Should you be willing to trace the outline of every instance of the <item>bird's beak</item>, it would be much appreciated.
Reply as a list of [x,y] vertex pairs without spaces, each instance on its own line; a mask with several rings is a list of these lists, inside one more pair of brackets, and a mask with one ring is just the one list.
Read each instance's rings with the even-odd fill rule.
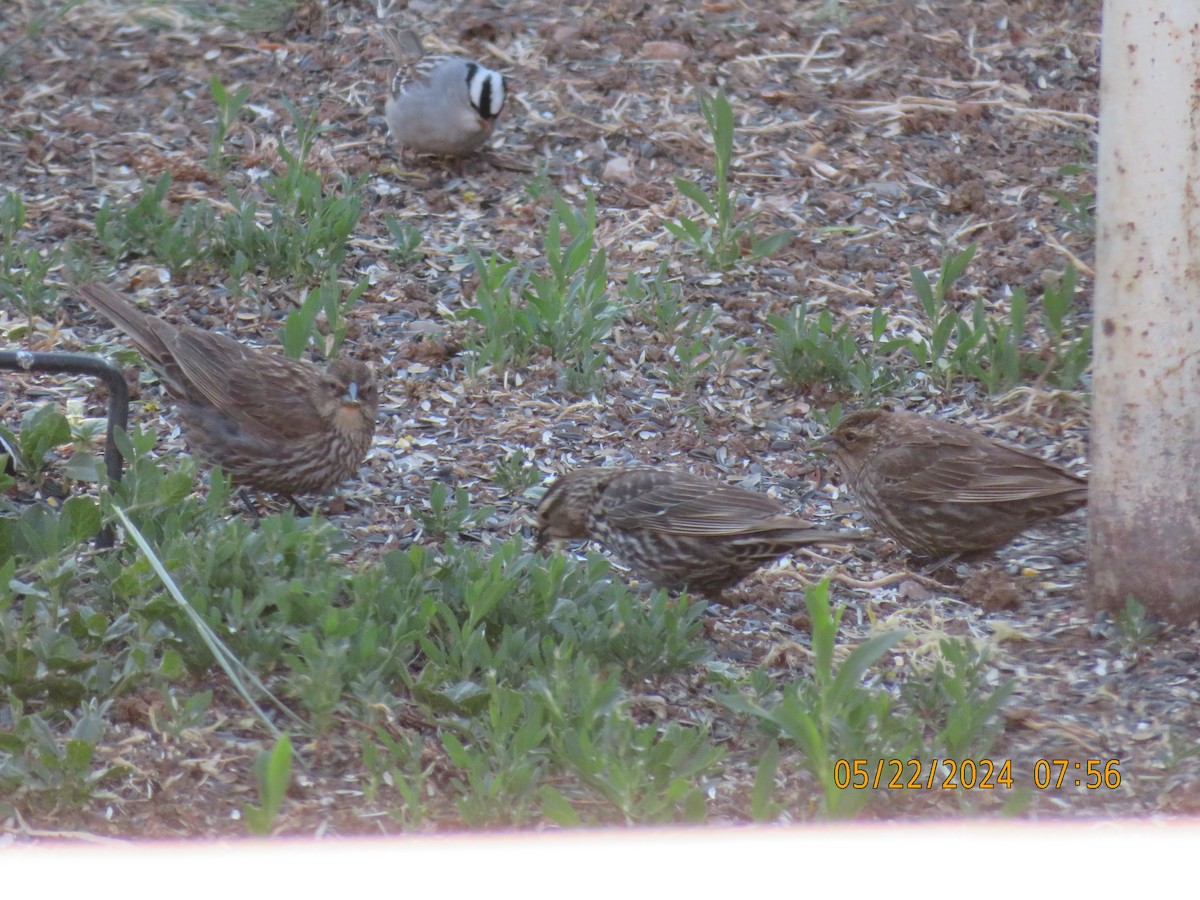
[[836,439],[832,431],[813,441],[812,449],[817,452],[829,456],[831,450],[840,446],[839,442]]
[[359,406],[360,402],[358,394],[358,386],[356,381],[351,381],[347,387],[344,400],[346,405],[355,406]]

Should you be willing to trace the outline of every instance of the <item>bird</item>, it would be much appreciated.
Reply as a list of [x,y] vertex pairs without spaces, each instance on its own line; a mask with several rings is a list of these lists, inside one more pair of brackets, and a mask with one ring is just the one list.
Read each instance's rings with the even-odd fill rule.
[[425,57],[418,38],[411,31],[399,32],[388,29],[383,33],[401,66],[392,84],[392,92],[385,105],[385,116],[391,137],[402,150],[406,148],[422,154],[457,157],[467,156],[482,147],[490,137],[506,100],[506,80],[504,76],[474,61],[459,57]]
[[961,425],[910,412],[872,409],[850,413],[821,442],[860,504],[868,522],[920,557],[952,559],[995,551],[1032,526],[1086,505],[1088,480],[1024,450],[987,437]]
[[537,547],[543,551],[551,539],[587,539],[602,544],[639,577],[670,591],[689,590],[719,601],[724,590],[735,585],[753,571],[800,546],[859,539],[857,534],[820,528],[807,521],[787,515],[776,501],[765,495],[682,472],[648,467],[591,467],[572,470],[558,478],[541,499],[537,512]]
[[162,381],[179,410],[188,444],[195,454],[211,464],[219,465],[237,485],[284,495],[326,493],[356,472],[372,443],[378,406],[377,384],[369,366],[360,360],[336,358],[325,367],[248,347],[226,335],[191,326],[177,327],[139,310],[107,285],[94,282],[79,288],[84,300],[120,328]]

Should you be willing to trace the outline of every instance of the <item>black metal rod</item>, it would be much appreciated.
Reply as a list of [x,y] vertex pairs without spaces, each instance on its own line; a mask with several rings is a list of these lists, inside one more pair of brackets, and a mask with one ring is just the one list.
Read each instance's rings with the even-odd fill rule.
[[[99,357],[86,354],[0,350],[0,368],[15,371],[42,371],[94,376],[104,381],[109,391],[105,454],[105,465],[110,482],[119,482],[122,476],[123,459],[114,439],[114,433],[117,428],[125,430],[128,424],[129,400],[128,386],[121,370]],[[100,548],[113,546],[112,528],[105,527],[97,537],[96,546]]]

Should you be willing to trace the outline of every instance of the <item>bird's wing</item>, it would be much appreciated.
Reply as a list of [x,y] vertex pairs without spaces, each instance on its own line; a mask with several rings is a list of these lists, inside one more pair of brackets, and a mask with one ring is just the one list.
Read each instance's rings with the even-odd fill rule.
[[1041,498],[1086,491],[1086,480],[1018,448],[995,444],[983,449],[967,441],[955,442],[940,433],[935,440],[891,448],[878,455],[874,462],[885,489],[893,498],[920,503],[954,502],[988,504]]
[[683,535],[706,536],[739,534],[760,529],[771,520],[781,516],[782,510],[776,502],[764,495],[679,473],[666,473],[649,470],[628,475],[617,499],[610,488],[604,495],[607,519],[613,526],[630,529],[641,528]]
[[287,439],[320,430],[323,425],[321,417],[309,398],[311,388],[315,387],[321,373],[309,363],[253,350],[225,335],[189,328],[180,330],[174,349],[174,356],[187,378],[210,403],[249,432],[268,440]]

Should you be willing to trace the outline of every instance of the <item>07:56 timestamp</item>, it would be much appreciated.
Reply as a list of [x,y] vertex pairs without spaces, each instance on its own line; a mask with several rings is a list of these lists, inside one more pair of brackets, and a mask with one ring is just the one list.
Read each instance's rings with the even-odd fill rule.
[[[834,782],[840,789],[943,790],[1013,788],[1012,760],[937,759],[929,760],[891,758],[874,760],[860,759],[837,759],[834,766]],[[1073,761],[1068,759],[1037,759],[1033,766],[1033,784],[1038,790],[1059,789],[1071,785],[1092,790],[1104,788],[1115,789],[1122,783],[1118,759]]]

